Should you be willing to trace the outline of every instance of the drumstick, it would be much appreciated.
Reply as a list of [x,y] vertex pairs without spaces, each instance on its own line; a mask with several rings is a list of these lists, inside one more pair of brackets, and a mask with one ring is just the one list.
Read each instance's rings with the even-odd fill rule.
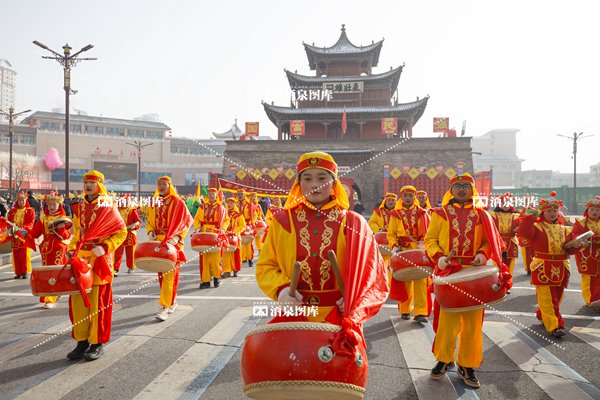
[[339,288],[343,295],[344,291],[344,284],[342,278],[341,272],[339,266],[335,252],[333,250],[329,250],[327,254],[329,260],[337,283]]
[[446,257],[447,257],[447,264],[449,264],[452,257],[454,257],[456,253],[456,250],[455,249],[451,249]]
[[289,296],[291,297],[295,297],[295,295],[299,279],[301,267],[301,263],[297,260],[294,264],[292,276],[290,285],[289,290]]

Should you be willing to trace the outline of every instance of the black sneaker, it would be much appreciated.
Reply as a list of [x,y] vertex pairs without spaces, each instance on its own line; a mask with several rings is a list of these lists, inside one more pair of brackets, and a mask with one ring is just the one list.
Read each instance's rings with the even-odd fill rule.
[[564,329],[558,328],[553,331],[552,332],[552,336],[554,336],[556,338],[560,338],[566,335],[565,331],[563,330]]
[[21,279],[21,275],[15,275],[13,279]]
[[210,282],[202,282],[199,287],[199,289],[203,289],[210,288]]
[[216,288],[220,286],[220,282],[219,278],[214,278],[214,287]]
[[248,265],[249,267],[253,267],[253,261],[252,260],[248,260]]
[[86,351],[90,346],[89,342],[86,340],[82,341],[79,341],[75,349],[70,352],[67,354],[67,358],[71,359],[72,360],[77,360],[83,357]]
[[22,274],[21,277],[21,279],[27,279],[28,277],[28,275],[26,274]]
[[447,363],[443,363],[445,362],[438,361],[437,363],[431,371],[430,373],[430,377],[435,380],[441,380],[447,371],[455,367],[453,362]]
[[467,368],[459,366],[458,369],[458,374],[461,375],[465,383],[469,386],[473,388],[478,388],[480,387],[480,383],[478,379],[475,375],[474,370],[473,368]]
[[410,314],[406,313],[402,313],[404,314],[401,314],[401,318],[405,320],[409,320],[410,318]]
[[233,277],[237,277],[238,275],[237,276],[237,271],[233,271]]
[[414,319],[415,321],[421,323],[428,323],[426,316],[422,315],[418,315],[414,317]]
[[90,346],[89,350],[85,353],[85,357],[86,361],[90,361],[97,360],[104,352],[103,348],[103,344],[94,344]]
[[119,271],[114,271],[114,277],[118,277],[119,275]]

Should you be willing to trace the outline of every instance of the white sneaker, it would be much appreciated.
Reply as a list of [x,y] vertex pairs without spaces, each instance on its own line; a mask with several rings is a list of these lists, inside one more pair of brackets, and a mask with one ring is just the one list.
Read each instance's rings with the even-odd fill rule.
[[178,306],[178,303],[175,301],[172,306],[168,308],[167,312],[169,313],[167,314],[172,314]]
[[43,308],[46,309],[51,309],[56,307],[56,303],[51,303],[47,302],[43,304]]
[[168,317],[168,307],[161,307],[158,313],[155,315],[155,319],[162,321],[165,321]]

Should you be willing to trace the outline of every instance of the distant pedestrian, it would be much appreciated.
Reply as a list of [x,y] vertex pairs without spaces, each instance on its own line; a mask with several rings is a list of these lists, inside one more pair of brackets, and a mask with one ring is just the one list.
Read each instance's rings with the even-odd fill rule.
[[354,206],[354,212],[356,212],[361,215],[364,213],[365,209],[365,208],[360,201],[357,201]]

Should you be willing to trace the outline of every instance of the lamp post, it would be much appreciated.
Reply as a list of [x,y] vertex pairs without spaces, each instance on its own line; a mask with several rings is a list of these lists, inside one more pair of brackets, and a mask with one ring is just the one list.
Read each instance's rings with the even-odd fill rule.
[[573,141],[573,158],[574,162],[573,173],[573,202],[572,206],[573,208],[572,213],[578,213],[577,207],[576,192],[577,187],[576,184],[576,163],[577,145],[577,141],[580,139],[592,136],[594,135],[582,136],[583,132],[578,133],[574,132],[572,137],[567,136],[558,134],[557,136],[564,137]]
[[127,142],[126,144],[131,146],[136,147],[137,151],[138,158],[137,173],[137,182],[138,186],[137,193],[137,199],[138,205],[140,201],[141,183],[141,152],[143,148],[155,144],[153,143],[148,143],[144,144],[143,145],[141,141],[135,141],[132,143]]
[[13,162],[13,146],[14,124],[14,119],[19,116],[26,113],[30,112],[32,110],[27,110],[17,113],[14,112],[14,107],[10,106],[8,114],[0,109],[0,113],[6,116],[9,120],[8,130],[9,140],[9,176],[8,197],[12,200],[12,184]]
[[52,53],[55,56],[42,56],[42,58],[56,60],[63,66],[64,72],[65,109],[65,190],[67,198],[69,198],[69,182],[70,184],[69,155],[69,97],[71,93],[71,85],[70,81],[71,73],[71,68],[75,66],[79,61],[86,60],[97,60],[97,58],[77,58],[80,54],[94,47],[90,44],[84,47],[74,54],[70,54],[72,49],[68,44],[68,43],[63,46],[63,55],[49,48],[38,41],[33,41],[33,43],[39,47]]

